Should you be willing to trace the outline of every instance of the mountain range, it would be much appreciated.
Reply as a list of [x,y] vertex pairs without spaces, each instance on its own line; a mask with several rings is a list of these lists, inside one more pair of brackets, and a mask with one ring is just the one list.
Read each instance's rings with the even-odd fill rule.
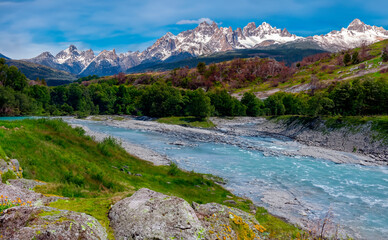
[[286,29],[278,29],[265,22],[258,26],[253,21],[243,28],[234,29],[219,26],[215,23],[202,22],[196,28],[182,32],[176,35],[169,32],[159,39],[151,46],[142,52],[136,52],[116,53],[115,49],[109,51],[105,50],[96,55],[92,49],[80,51],[73,45],[55,55],[45,52],[36,57],[22,60],[47,66],[59,70],[65,71],[78,76],[84,76],[95,74],[100,76],[111,75],[121,72],[132,72],[136,69],[151,69],[143,66],[151,66],[163,64],[176,66],[176,62],[184,62],[188,59],[199,58],[213,55],[219,53],[237,52],[241,50],[263,50],[283,48],[283,45],[292,43],[302,48],[333,52],[356,47],[362,44],[369,44],[388,38],[388,31],[381,27],[367,25],[358,19],[354,19],[347,28],[343,28],[339,31],[332,31],[327,34],[308,37],[301,37],[291,33]]

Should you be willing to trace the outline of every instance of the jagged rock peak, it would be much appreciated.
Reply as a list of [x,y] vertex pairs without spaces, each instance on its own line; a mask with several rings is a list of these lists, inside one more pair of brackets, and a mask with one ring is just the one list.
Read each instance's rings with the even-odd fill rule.
[[160,38],[162,39],[173,38],[177,37],[173,34],[174,33],[168,32],[162,37]]
[[77,47],[75,45],[71,44],[68,49],[70,52],[76,51],[77,49]]
[[274,28],[269,24],[270,23],[265,22],[264,22],[257,28],[260,28],[264,30],[269,30]]
[[37,56],[36,58],[54,58],[54,57],[50,52],[46,51],[47,52],[44,52]]
[[354,19],[349,25],[347,28],[349,30],[362,32],[368,30],[370,28],[372,28],[368,25],[367,25],[360,20],[358,19]]

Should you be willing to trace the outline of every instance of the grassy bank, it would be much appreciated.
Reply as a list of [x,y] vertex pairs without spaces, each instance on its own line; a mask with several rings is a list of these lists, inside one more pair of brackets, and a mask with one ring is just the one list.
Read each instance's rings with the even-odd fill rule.
[[[163,193],[180,197],[186,200],[190,203],[194,201],[200,203],[216,202],[235,207],[248,211],[252,202],[234,195],[209,179],[209,176],[192,172],[185,172],[179,169],[175,165],[169,166],[156,166],[130,155],[113,139],[107,139],[101,143],[97,143],[89,137],[84,135],[84,131],[79,128],[74,129],[61,120],[52,120],[42,119],[34,120],[29,119],[20,121],[0,121],[0,126],[6,127],[0,129],[1,146],[6,155],[19,160],[24,171],[24,177],[44,181],[49,184],[35,189],[45,194],[53,194],[71,198],[67,200],[61,200],[51,205],[54,207],[88,213],[97,218],[103,226],[107,228],[110,238],[114,238],[109,225],[108,213],[111,205],[121,199],[131,195],[137,190],[144,187]],[[262,225],[266,227],[273,238],[280,239],[288,239],[297,235],[298,229],[270,215],[263,208],[259,208],[256,216]],[[222,203],[226,200],[233,200],[238,204]]]
[[215,124],[208,119],[209,118],[203,119],[201,119],[193,117],[167,117],[163,118],[159,118],[157,121],[157,122],[161,123],[177,125],[193,127],[206,128],[210,128],[215,127]]

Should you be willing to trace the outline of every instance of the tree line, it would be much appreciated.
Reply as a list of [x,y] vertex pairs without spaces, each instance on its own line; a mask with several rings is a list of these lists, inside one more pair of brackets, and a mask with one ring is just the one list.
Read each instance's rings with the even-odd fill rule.
[[382,79],[356,80],[334,84],[327,89],[315,92],[297,94],[280,92],[270,96],[264,100],[258,99],[253,93],[245,92],[241,100],[230,95],[228,91],[222,88],[216,88],[206,92],[202,87],[193,90],[174,87],[171,83],[158,82],[148,85],[135,86],[131,85],[118,84],[118,79],[86,85],[76,83],[54,87],[47,87],[42,82],[30,81],[15,67],[9,67],[0,59],[0,116],[32,115],[73,115],[84,116],[98,114],[115,114],[144,115],[152,117],[183,116],[192,116],[203,118],[210,116],[240,116],[281,115],[287,114],[316,116],[321,115],[365,115],[388,114],[388,86],[387,81]]

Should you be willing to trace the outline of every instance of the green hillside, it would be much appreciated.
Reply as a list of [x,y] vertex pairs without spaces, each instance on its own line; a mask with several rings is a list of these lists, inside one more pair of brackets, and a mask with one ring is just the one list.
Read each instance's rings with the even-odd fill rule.
[[57,70],[46,66],[33,63],[25,61],[17,60],[7,60],[7,64],[10,66],[16,66],[28,79],[32,80],[36,80],[37,78],[41,79],[45,79],[46,83],[50,86],[54,86],[58,85],[67,84],[77,80],[76,76],[64,71]]

